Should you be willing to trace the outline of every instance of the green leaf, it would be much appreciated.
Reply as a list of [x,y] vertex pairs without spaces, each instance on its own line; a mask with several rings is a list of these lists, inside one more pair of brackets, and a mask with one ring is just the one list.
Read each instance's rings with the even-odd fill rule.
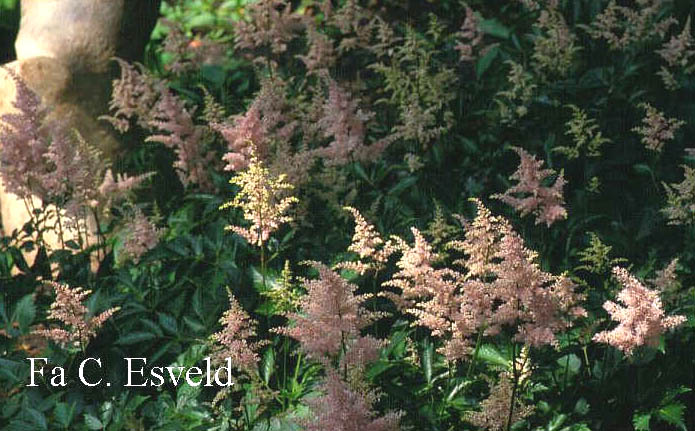
[[511,368],[511,360],[506,357],[500,353],[498,349],[494,346],[489,344],[485,344],[480,346],[477,354],[478,359],[484,362],[492,365],[501,366],[507,368]]
[[131,332],[119,338],[116,342],[116,344],[123,345],[130,345],[135,344],[154,339],[156,336],[149,332],[134,331],[136,332]]
[[63,427],[67,429],[73,421],[75,409],[75,404],[69,405],[61,402],[56,404],[54,410],[54,417],[57,423]]
[[396,196],[400,195],[402,192],[416,184],[418,178],[414,176],[408,176],[402,180],[388,191],[388,194]]
[[498,38],[504,39],[508,39],[511,33],[510,29],[496,19],[487,19],[480,21],[479,26],[480,30],[484,33]]
[[394,367],[396,363],[388,361],[379,360],[371,365],[368,370],[366,374],[367,380],[371,380],[380,375],[386,371]]
[[575,412],[580,415],[584,415],[588,414],[590,410],[590,406],[585,398],[580,398],[576,403],[574,409]]
[[574,375],[578,373],[581,367],[581,361],[579,357],[575,354],[570,354],[563,356],[557,360],[557,364],[561,367],[563,374],[566,367],[569,375]]
[[683,404],[679,403],[673,403],[658,409],[657,414],[658,418],[670,424],[675,426],[684,431],[686,431],[686,427],[683,419],[684,413],[685,408]]
[[476,66],[476,74],[478,81],[485,72],[490,67],[492,63],[497,57],[499,53],[499,48],[496,46],[487,51],[487,53],[477,61]]
[[169,314],[159,312],[161,313],[157,313],[158,317],[158,321],[160,325],[165,331],[171,335],[178,335],[178,329],[176,320]]
[[432,384],[434,347],[431,341],[426,338],[423,342],[423,347],[420,359],[421,364],[427,383]]
[[268,348],[264,353],[261,366],[261,372],[263,379],[266,384],[269,384],[271,378],[274,371],[275,363],[275,356],[273,348]]
[[104,426],[100,420],[94,416],[90,414],[85,414],[85,423],[89,430],[101,430],[105,427]]
[[15,309],[12,320],[18,322],[19,326],[21,332],[25,332],[34,320],[36,315],[36,309],[32,295],[26,295],[19,301]]
[[557,414],[557,412],[551,420],[547,427],[547,431],[558,431],[561,426],[565,423],[568,417],[564,414]]
[[650,431],[650,425],[651,413],[643,413],[639,414],[633,414],[633,425],[636,431]]

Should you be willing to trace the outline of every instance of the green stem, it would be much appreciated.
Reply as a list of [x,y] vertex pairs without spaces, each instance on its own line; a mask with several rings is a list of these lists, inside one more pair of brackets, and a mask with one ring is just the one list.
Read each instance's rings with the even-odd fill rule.
[[466,378],[468,379],[477,360],[479,350],[481,345],[483,332],[484,332],[484,328],[480,327],[477,337],[476,344],[473,355],[466,374]]
[[509,413],[507,420],[506,431],[510,431],[512,423],[513,417],[516,394],[518,386],[518,374],[516,366],[516,347],[514,343],[512,345],[512,370],[513,380],[512,393],[510,399]]

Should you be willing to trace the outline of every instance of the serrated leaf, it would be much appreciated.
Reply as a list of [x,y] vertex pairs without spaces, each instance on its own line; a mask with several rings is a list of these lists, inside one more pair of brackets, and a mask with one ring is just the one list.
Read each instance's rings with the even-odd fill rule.
[[496,46],[487,51],[486,54],[479,59],[478,60],[475,67],[477,80],[479,80],[485,72],[490,67],[493,62],[497,57],[499,53],[499,48]]
[[74,415],[75,408],[75,404],[70,405],[60,402],[62,403],[57,403],[54,409],[54,417],[57,423],[64,428],[68,428],[72,422]]
[[85,414],[85,423],[89,430],[101,430],[105,427],[104,426],[100,420],[94,416],[90,414]]
[[365,374],[369,381],[380,375],[386,371],[394,367],[396,364],[392,362],[388,361],[382,361],[380,360],[373,363]]
[[511,360],[506,357],[500,353],[498,349],[494,346],[489,344],[485,344],[480,346],[477,353],[477,358],[482,361],[489,364],[500,366],[507,368],[511,368]]
[[479,27],[482,32],[489,35],[503,39],[508,39],[511,33],[510,29],[503,24],[499,21],[495,19],[486,19],[479,22]]
[[178,335],[178,328],[176,320],[170,314],[158,312],[158,320],[159,324],[165,331],[171,335]]
[[640,414],[633,414],[633,426],[635,429],[635,431],[650,431],[650,425],[651,413],[644,413]]
[[681,429],[681,430],[686,431],[685,423],[683,419],[685,407],[680,403],[673,403],[666,406],[659,408],[657,412],[657,416],[662,420]]
[[32,295],[26,295],[18,302],[14,312],[12,320],[18,322],[20,331],[25,332],[34,320],[36,315],[36,309]]
[[138,331],[134,332],[131,332],[119,338],[116,342],[116,344],[123,345],[130,345],[135,344],[154,339],[156,336],[149,332],[145,332]]
[[264,353],[261,366],[261,372],[263,379],[266,384],[269,384],[271,378],[274,371],[275,363],[275,356],[273,348],[268,348]]

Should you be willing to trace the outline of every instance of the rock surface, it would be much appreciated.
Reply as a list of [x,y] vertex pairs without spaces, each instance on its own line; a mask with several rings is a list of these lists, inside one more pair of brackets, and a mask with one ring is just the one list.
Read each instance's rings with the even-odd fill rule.
[[[4,66],[13,70],[42,98],[42,102],[50,109],[50,116],[66,123],[69,128],[77,129],[87,142],[98,147],[107,157],[115,155],[122,146],[110,125],[97,119],[108,111],[112,80],[118,69],[111,60],[115,55],[130,61],[141,59],[158,15],[160,0],[22,0],[20,28],[15,45],[18,60]],[[24,202],[5,192],[0,183],[0,208],[2,216],[2,228],[6,235],[20,228],[30,219]],[[0,116],[14,112],[12,104],[15,98],[14,82],[5,70],[0,69]]]

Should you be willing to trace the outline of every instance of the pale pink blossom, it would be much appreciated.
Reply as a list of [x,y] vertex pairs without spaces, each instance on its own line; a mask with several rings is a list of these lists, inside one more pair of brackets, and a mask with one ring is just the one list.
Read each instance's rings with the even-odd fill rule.
[[377,397],[371,392],[357,391],[348,386],[340,377],[336,371],[329,371],[324,381],[319,389],[323,395],[305,401],[312,411],[313,417],[302,421],[303,429],[307,431],[396,431],[400,429],[400,421],[401,413],[391,412],[379,417],[372,407]]
[[258,352],[265,343],[257,341],[252,341],[256,336],[256,323],[241,306],[231,293],[229,295],[230,307],[224,313],[220,320],[222,327],[220,331],[212,335],[212,340],[214,341],[213,358],[218,363],[224,362],[226,358],[230,358],[233,365],[238,369],[245,372],[255,372],[259,359]]
[[661,335],[668,330],[680,325],[687,320],[685,316],[680,315],[666,316],[662,304],[658,291],[648,289],[636,278],[624,268],[614,267],[613,274],[623,287],[617,297],[621,304],[610,301],[606,301],[603,306],[614,321],[618,322],[618,326],[613,329],[600,332],[593,337],[593,341],[609,344],[624,352],[628,357],[632,354],[634,349],[640,346],[657,346]]
[[556,173],[551,169],[541,169],[545,161],[537,159],[523,149],[518,147],[511,148],[520,156],[520,164],[516,172],[511,175],[509,179],[516,180],[517,184],[509,188],[505,193],[492,195],[492,197],[500,200],[513,207],[523,217],[529,214],[535,214],[537,224],[544,222],[549,227],[555,222],[567,217],[567,212],[564,206],[563,188],[566,183],[562,171],[551,186],[544,186],[546,179]]
[[51,305],[47,318],[61,322],[63,327],[59,328],[43,329],[34,331],[35,334],[45,337],[63,346],[76,347],[84,349],[92,338],[96,336],[97,332],[110,317],[119,310],[119,307],[111,308],[95,316],[91,316],[89,310],[83,303],[92,291],[79,288],[71,288],[67,285],[55,282],[47,282],[55,291],[56,297]]
[[[364,309],[363,304],[369,296],[356,294],[357,286],[348,282],[325,265],[318,263],[312,263],[319,273],[319,278],[315,280],[308,280],[303,282],[308,294],[301,299],[299,313],[288,313],[287,317],[293,322],[291,326],[277,330],[299,341],[302,350],[315,359],[323,360],[333,358],[346,351],[349,342],[353,342],[361,337],[360,331],[373,322],[379,315]],[[360,341],[356,346],[365,346],[365,341]]]

